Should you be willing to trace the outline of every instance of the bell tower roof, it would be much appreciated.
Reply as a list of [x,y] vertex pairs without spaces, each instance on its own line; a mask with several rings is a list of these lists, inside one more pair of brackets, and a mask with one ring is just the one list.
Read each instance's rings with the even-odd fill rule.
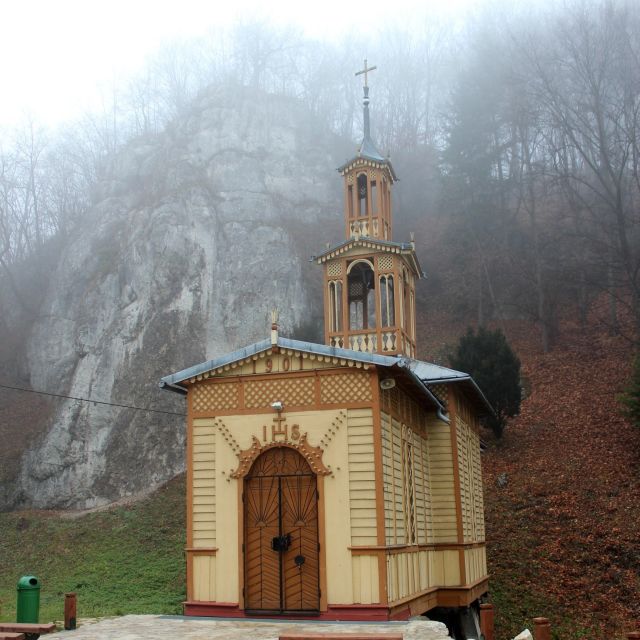
[[369,95],[368,76],[369,72],[378,68],[375,66],[369,67],[365,58],[363,70],[356,72],[355,75],[364,75],[363,98],[363,138],[361,143],[358,148],[357,155],[337,169],[342,173],[359,160],[368,160],[387,167],[389,170],[393,181],[398,180],[389,159],[384,157],[377,149],[371,137],[369,105],[370,101]]

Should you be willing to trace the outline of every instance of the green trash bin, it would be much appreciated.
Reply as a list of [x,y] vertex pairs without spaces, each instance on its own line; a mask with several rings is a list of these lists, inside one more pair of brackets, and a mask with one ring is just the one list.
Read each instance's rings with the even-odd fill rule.
[[17,583],[17,623],[39,623],[40,588],[40,581],[34,576],[22,576]]

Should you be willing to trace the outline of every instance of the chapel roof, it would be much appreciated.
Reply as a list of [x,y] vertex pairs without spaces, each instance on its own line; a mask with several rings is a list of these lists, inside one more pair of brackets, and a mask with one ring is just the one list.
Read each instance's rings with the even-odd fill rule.
[[359,363],[395,370],[406,378],[423,396],[433,406],[439,410],[445,410],[444,405],[430,387],[430,385],[458,382],[464,384],[465,390],[472,398],[478,406],[483,407],[485,413],[493,413],[493,409],[482,392],[469,374],[433,364],[404,357],[386,356],[374,353],[360,352],[310,342],[291,339],[278,336],[276,345],[270,338],[257,342],[240,349],[163,377],[160,381],[160,387],[165,389],[184,392],[184,384],[202,379],[230,365],[244,360],[275,347],[282,349],[332,358],[339,364],[352,365]]

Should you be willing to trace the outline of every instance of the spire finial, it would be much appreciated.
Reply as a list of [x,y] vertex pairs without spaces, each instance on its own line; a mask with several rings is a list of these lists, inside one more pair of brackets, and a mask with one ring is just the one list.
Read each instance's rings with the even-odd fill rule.
[[364,82],[363,89],[364,93],[363,106],[363,120],[364,130],[363,147],[365,142],[370,139],[370,130],[369,107],[369,99],[368,72],[378,69],[376,65],[369,67],[368,64],[367,59],[364,59],[364,68],[354,74],[357,76],[360,75],[364,75]]
[[356,76],[364,74],[364,79],[365,99],[368,95],[368,71],[372,71],[377,69],[377,66],[367,67],[367,59],[364,59],[364,66],[363,70],[361,70],[355,73]]
[[278,319],[279,315],[277,310],[275,309],[271,311],[271,343],[274,347],[278,342]]

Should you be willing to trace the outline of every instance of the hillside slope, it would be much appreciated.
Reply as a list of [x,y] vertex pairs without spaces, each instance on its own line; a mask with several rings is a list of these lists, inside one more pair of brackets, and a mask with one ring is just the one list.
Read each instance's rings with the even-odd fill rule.
[[0,513],[0,621],[16,620],[16,583],[20,576],[31,574],[38,576],[41,584],[40,622],[63,620],[64,592],[77,592],[79,618],[140,613],[176,614],[182,612],[181,603],[184,599],[185,569],[183,557],[185,540],[184,474],[181,474],[151,495],[134,503],[114,505],[107,509],[86,513],[33,511]]
[[[512,322],[506,329],[523,362],[523,375],[531,392],[522,405],[521,415],[509,424],[503,439],[497,443],[485,434],[489,446],[483,458],[491,597],[496,607],[496,637],[501,640],[513,637],[539,615],[550,617],[556,637],[565,640],[622,640],[640,619],[640,557],[638,553],[637,516],[640,511],[640,433],[617,415],[616,396],[624,385],[629,371],[630,351],[626,343],[593,330],[585,333],[566,325],[557,348],[550,354],[541,354],[531,325]],[[175,611],[179,606],[183,581],[184,487],[181,479],[131,507],[118,507],[70,521],[45,513],[26,512],[0,515],[3,570],[0,579],[0,599],[4,600],[3,614],[11,614],[15,578],[32,570],[48,584],[46,611],[53,611],[63,590],[80,589],[83,615],[113,614],[119,612]],[[427,319],[432,330],[424,352],[444,353],[443,345],[452,343],[462,328],[434,315]],[[142,565],[151,567],[153,584],[141,600],[132,599],[122,584],[128,585],[128,575],[135,575],[135,584],[147,579]]]
[[[640,626],[640,550],[638,527],[640,512],[640,432],[621,417],[617,397],[625,387],[631,370],[632,348],[624,338],[612,337],[592,318],[590,328],[581,330],[567,309],[554,350],[543,355],[537,326],[515,319],[504,323],[507,336],[521,360],[526,395],[518,417],[509,421],[502,441],[495,441],[487,429],[482,434],[489,447],[483,454],[483,467],[491,598],[496,607],[497,639],[512,638],[539,615],[550,617],[561,640],[625,638],[624,632]],[[422,357],[446,364],[446,354],[469,326],[457,315],[431,299],[419,319]]]
[[522,405],[521,415],[509,424],[502,442],[492,443],[484,457],[484,471],[489,563],[501,637],[521,630],[525,620],[533,615],[546,615],[561,632],[559,637],[604,638],[632,629],[635,621],[640,621],[640,557],[638,546],[638,515],[640,511],[640,433],[619,416],[616,396],[624,386],[629,373],[630,347],[622,338],[612,338],[594,330],[584,333],[568,326],[561,338],[561,346],[544,356],[526,336],[527,332],[514,329],[512,339],[522,359],[524,377],[531,387],[530,395]]

